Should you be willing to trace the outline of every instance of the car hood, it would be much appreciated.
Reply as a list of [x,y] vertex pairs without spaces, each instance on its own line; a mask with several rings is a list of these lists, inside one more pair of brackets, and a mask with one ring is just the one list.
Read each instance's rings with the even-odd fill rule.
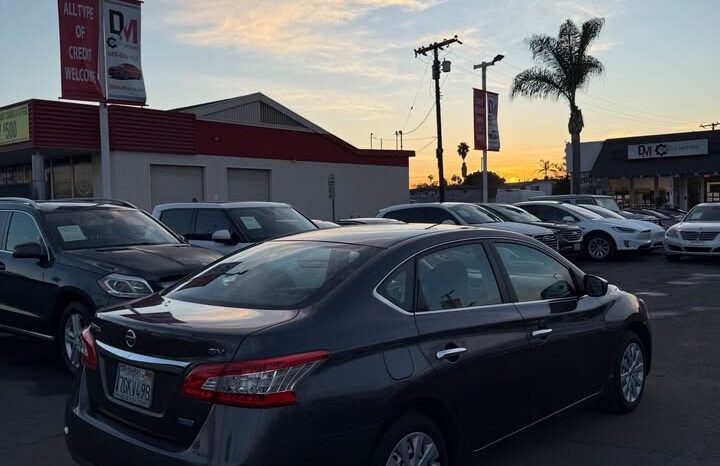
[[512,222],[497,222],[474,225],[479,226],[513,232],[531,236],[548,235],[554,234],[553,232],[547,228],[539,226],[528,224]]
[[560,223],[548,222],[543,221],[541,222],[534,222],[529,225],[537,226],[545,228],[552,230],[564,231],[568,231],[581,230],[578,226]]
[[596,225],[600,224],[606,227],[613,227],[615,226],[629,228],[634,228],[642,230],[651,230],[648,226],[640,224],[642,223],[634,220],[626,219],[602,218],[604,219],[591,219],[585,220],[580,222],[581,226],[589,226]]
[[87,250],[67,251],[64,255],[64,259],[72,265],[83,268],[90,269],[102,274],[118,273],[135,275],[148,280],[167,280],[178,279],[201,268],[222,257],[220,253],[206,249],[193,247],[183,244],[176,245],[156,245],[104,248]]
[[649,221],[632,219],[631,222],[635,224],[640,228],[644,230],[648,229],[652,232],[664,232],[665,228],[655,223]]
[[683,231],[720,231],[720,222],[683,222],[675,225],[674,228]]

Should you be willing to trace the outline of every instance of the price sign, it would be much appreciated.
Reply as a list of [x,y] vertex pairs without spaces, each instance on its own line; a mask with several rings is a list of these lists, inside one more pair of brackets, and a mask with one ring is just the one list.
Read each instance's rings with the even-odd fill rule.
[[4,110],[0,110],[0,146],[29,141],[30,140],[28,110],[28,104],[10,108]]

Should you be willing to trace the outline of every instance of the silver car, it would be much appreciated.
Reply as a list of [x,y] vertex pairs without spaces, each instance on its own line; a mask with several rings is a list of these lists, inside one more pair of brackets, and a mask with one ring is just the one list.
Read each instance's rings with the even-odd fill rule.
[[705,203],[698,205],[691,209],[682,221],[669,228],[665,235],[665,252],[667,260],[677,260],[683,256],[720,256],[720,203]]

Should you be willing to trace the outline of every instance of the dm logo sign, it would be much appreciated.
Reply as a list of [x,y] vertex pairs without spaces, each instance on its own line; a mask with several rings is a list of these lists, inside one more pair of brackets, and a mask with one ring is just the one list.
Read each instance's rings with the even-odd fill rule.
[[627,146],[628,160],[634,160],[673,157],[703,155],[708,155],[708,139],[697,140],[679,141],[630,145]]
[[107,101],[131,104],[144,105],[146,100],[146,94],[141,62],[141,12],[139,3],[128,0],[106,0],[103,4],[103,30],[105,49],[105,80],[107,87]]

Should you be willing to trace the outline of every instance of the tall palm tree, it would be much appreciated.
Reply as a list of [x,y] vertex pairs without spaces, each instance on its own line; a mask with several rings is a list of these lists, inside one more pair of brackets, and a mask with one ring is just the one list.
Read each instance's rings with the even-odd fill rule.
[[465,163],[465,159],[469,152],[470,148],[468,144],[464,142],[460,142],[457,147],[457,151],[463,161],[461,171],[463,179],[467,177],[467,167]]
[[554,165],[551,161],[542,159],[539,162],[540,168],[536,171],[539,173],[544,175],[545,180],[549,179],[549,174],[554,171]]
[[584,126],[582,111],[577,105],[576,97],[577,91],[586,87],[590,78],[604,73],[603,64],[596,58],[588,54],[591,43],[598,38],[604,23],[604,18],[592,18],[582,24],[581,29],[569,18],[560,27],[557,37],[539,34],[532,35],[526,41],[533,58],[540,65],[521,72],[514,78],[511,91],[511,98],[520,95],[532,98],[548,98],[555,99],[564,98],[570,106],[570,116],[568,126],[572,144],[572,193],[579,193],[580,183],[580,134]]

